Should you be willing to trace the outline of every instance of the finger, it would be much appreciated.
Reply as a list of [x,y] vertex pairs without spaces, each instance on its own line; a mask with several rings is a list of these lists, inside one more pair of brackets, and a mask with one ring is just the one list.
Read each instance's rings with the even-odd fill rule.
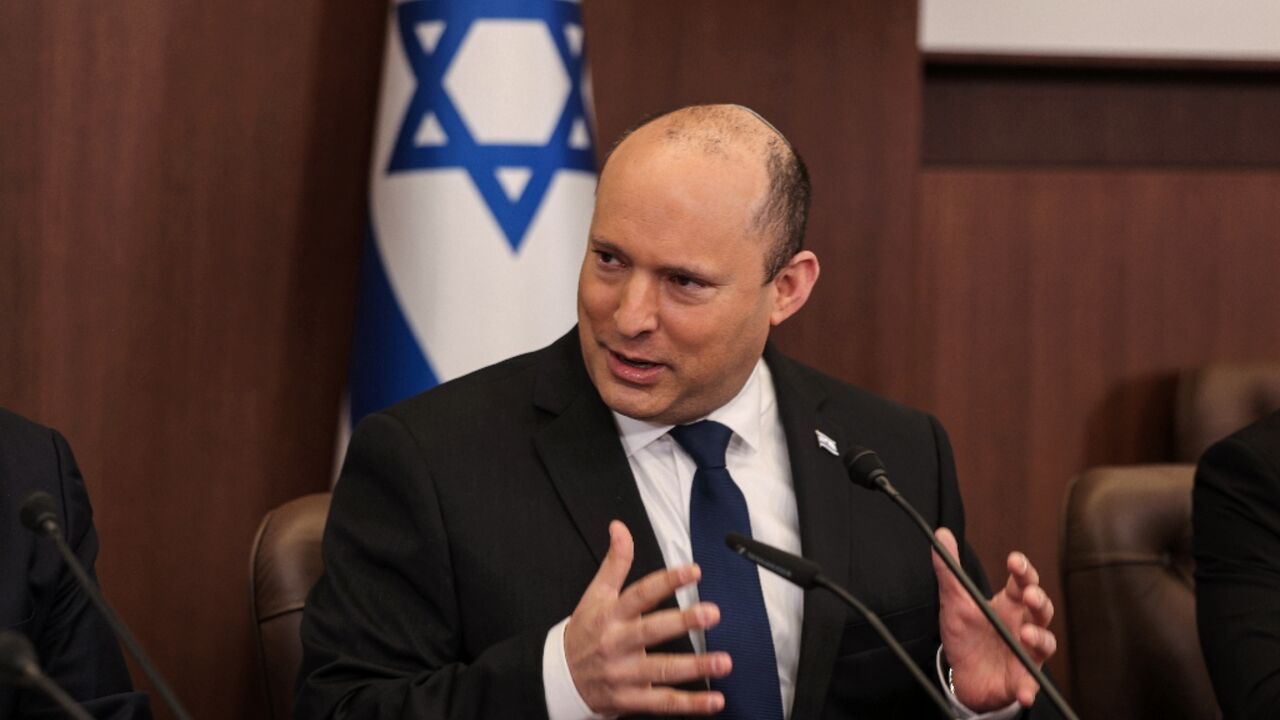
[[1006,563],[1010,576],[1010,587],[1021,589],[1031,586],[1039,585],[1040,579],[1038,571],[1023,552],[1014,551],[1009,554]]
[[934,535],[953,558],[958,556],[958,543],[953,533],[947,527],[940,527],[935,531]]
[[724,707],[724,698],[721,692],[715,691],[689,692],[663,686],[656,686],[648,688],[631,688],[620,691],[615,695],[618,714],[685,715],[712,715],[721,711]]
[[624,523],[615,519],[609,526],[610,544],[609,549],[596,574],[587,590],[587,594],[615,597],[620,593],[630,570],[634,555],[634,547],[631,535]]
[[723,677],[732,671],[731,656],[725,652],[710,652],[703,654],[690,653],[674,654],[655,653],[646,655],[610,674],[610,681],[619,686],[636,685],[674,685],[702,679]]
[[700,603],[685,610],[672,609],[658,611],[643,616],[638,623],[631,624],[632,632],[628,639],[634,649],[646,648],[686,634],[691,630],[704,630],[715,626],[720,620],[719,608],[714,603]]
[[1056,651],[1057,642],[1054,633],[1046,628],[1039,627],[1032,625],[1024,625],[1019,632],[1019,639],[1030,657],[1039,665],[1048,660]]
[[[944,594],[953,597],[960,597],[965,595],[963,587],[935,549],[931,554],[932,563],[937,580],[940,595]],[[957,557],[958,547],[956,539],[949,529],[943,527],[935,531],[935,536],[953,558]]]
[[1032,679],[1028,679],[1018,684],[1017,699],[1020,705],[1024,707],[1031,707],[1034,703],[1035,697],[1039,689],[1039,685]]
[[627,619],[636,617],[656,607],[661,601],[670,596],[680,587],[697,582],[700,577],[700,569],[696,564],[655,571],[633,583],[622,592],[614,609],[614,617]]
[[1046,592],[1039,586],[1026,588],[1022,595],[1023,604],[1030,612],[1030,618],[1037,625],[1041,627],[1048,627],[1054,615],[1054,606]]

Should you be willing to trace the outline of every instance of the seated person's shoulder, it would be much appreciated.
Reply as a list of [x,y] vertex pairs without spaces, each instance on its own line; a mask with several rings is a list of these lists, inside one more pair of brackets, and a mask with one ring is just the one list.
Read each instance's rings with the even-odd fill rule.
[[60,502],[65,501],[63,482],[66,477],[78,474],[69,446],[59,432],[0,408],[0,487],[4,502],[0,504],[0,511],[16,517],[18,503],[32,491],[41,490],[49,493]]
[[1240,429],[1210,446],[1199,459],[1198,483],[1213,479],[1214,472],[1255,474],[1262,473],[1280,474],[1280,410]]
[[61,438],[54,430],[29,420],[0,407],[0,457],[11,463],[19,461],[27,463],[52,461],[56,453],[55,442]]
[[381,443],[400,444],[408,443],[424,451],[440,450],[455,453],[471,448],[479,450],[494,436],[510,437],[526,434],[548,418],[535,404],[534,396],[539,378],[556,358],[548,356],[549,348],[537,352],[520,355],[451,380],[383,409],[362,420],[355,430],[356,436],[368,439],[377,437]]
[[[780,362],[787,363],[786,374],[797,378],[800,383],[824,397],[824,409],[848,418],[864,417],[878,426],[889,426],[916,431],[930,431],[930,414],[826,374],[816,369],[783,357]],[[849,432],[856,431],[858,427],[848,427]]]
[[1232,445],[1241,446],[1250,450],[1264,461],[1268,461],[1273,467],[1280,465],[1280,409],[1274,412],[1225,438],[1219,445]]

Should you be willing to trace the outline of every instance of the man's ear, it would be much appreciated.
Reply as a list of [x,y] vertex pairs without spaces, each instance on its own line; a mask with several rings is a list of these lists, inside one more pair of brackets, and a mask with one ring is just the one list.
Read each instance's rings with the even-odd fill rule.
[[770,325],[777,326],[799,310],[807,301],[820,273],[820,268],[816,255],[811,251],[803,250],[792,257],[772,281],[776,289],[773,309],[770,315]]

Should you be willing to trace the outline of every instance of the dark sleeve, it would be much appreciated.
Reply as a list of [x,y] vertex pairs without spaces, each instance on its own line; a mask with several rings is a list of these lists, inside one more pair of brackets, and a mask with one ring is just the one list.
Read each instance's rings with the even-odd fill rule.
[[990,588],[986,575],[975,551],[967,542],[965,528],[965,515],[961,498],[952,448],[945,430],[937,419],[929,416],[937,457],[939,484],[941,525],[951,530],[956,537],[960,553],[960,563],[984,594],[990,595]]
[[1280,718],[1280,469],[1269,458],[1235,436],[1212,446],[1201,459],[1196,475],[1193,496],[1193,553],[1196,564],[1197,623],[1203,652],[1219,704],[1228,718]]
[[[298,719],[354,718],[537,718],[546,716],[541,670],[543,643],[550,626],[534,629],[490,646],[474,657],[464,656],[460,617],[466,611],[457,604],[450,553],[466,551],[451,547],[432,477],[411,435],[400,421],[388,415],[373,415],[356,428],[333,499],[323,542],[325,571],[308,598],[301,630],[304,655],[294,713]],[[483,521],[475,518],[451,518],[452,522]]]
[[[96,718],[116,720],[151,717],[148,700],[144,694],[134,691],[118,643],[105,620],[80,588],[51,543],[43,538],[37,545],[40,556],[33,564],[34,590],[49,614],[33,642],[43,668],[47,675]],[[93,524],[92,511],[84,482],[67,443],[57,431],[49,431],[58,479],[57,496],[64,515],[61,520],[67,542],[90,576],[96,578],[94,566],[98,550],[98,540]],[[19,717],[63,717],[62,712],[51,707],[42,696],[26,693],[19,711]]]

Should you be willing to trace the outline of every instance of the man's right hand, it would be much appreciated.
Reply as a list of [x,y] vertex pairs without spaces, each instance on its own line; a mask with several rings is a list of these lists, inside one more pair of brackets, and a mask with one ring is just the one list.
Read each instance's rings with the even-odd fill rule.
[[724,677],[732,668],[728,653],[684,654],[649,654],[645,648],[686,634],[692,629],[707,629],[719,623],[719,607],[704,602],[684,610],[668,609],[645,614],[681,587],[699,581],[700,570],[695,564],[657,571],[623,589],[632,564],[634,549],[631,534],[621,521],[610,522],[610,548],[597,573],[584,594],[564,630],[564,648],[569,670],[579,694],[594,713],[612,716],[640,713],[713,715],[725,706],[722,693],[714,691],[689,692],[670,686],[703,678]]

